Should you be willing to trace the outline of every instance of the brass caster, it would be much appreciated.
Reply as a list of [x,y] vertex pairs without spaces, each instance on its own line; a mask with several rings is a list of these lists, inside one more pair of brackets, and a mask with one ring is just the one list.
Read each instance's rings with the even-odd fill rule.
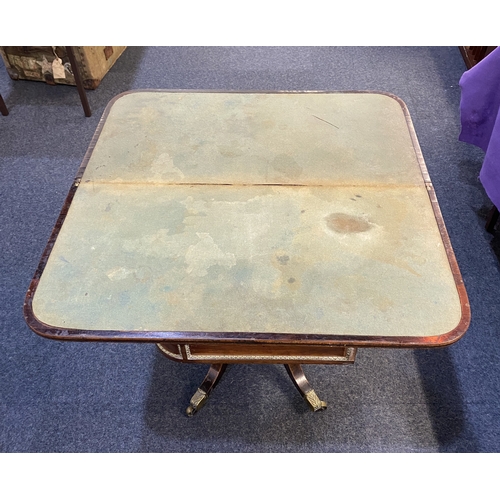
[[326,410],[327,406],[327,403],[319,399],[317,395],[314,390],[311,390],[305,394],[304,397],[311,407],[314,412],[319,411]]
[[198,389],[195,394],[190,400],[190,404],[186,410],[187,415],[191,417],[200,409],[204,406],[208,398],[208,396],[206,392],[200,389]]
[[287,364],[285,367],[292,381],[304,399],[310,406],[314,412],[324,410],[327,408],[327,403],[319,399],[316,393],[307,379],[300,364]]
[[201,385],[191,399],[190,404],[186,410],[187,415],[191,417],[204,406],[211,392],[219,382],[227,366],[226,364],[212,364],[206,376]]

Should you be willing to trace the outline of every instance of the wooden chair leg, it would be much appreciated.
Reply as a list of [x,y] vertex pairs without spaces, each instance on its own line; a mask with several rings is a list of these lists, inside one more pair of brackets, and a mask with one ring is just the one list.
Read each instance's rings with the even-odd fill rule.
[[3,116],[8,116],[9,114],[9,112],[4,101],[0,93],[0,111]]
[[487,218],[486,226],[485,226],[487,231],[491,233],[493,233],[494,229],[499,217],[499,211],[497,207],[493,206],[489,212]]
[[79,94],[84,111],[86,117],[91,117],[91,112],[84,87],[83,86],[83,81],[82,81],[72,47],[66,47],[66,49],[71,65],[76,84]]

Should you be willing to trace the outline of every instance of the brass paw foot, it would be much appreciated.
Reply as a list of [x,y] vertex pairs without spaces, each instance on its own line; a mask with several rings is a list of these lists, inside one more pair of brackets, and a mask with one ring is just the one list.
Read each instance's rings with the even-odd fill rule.
[[191,399],[189,407],[185,410],[188,416],[193,416],[197,411],[203,407],[207,400],[208,396],[206,392],[200,389],[198,389]]
[[201,385],[191,399],[190,404],[186,410],[187,416],[192,416],[204,406],[211,392],[219,382],[227,366],[226,364],[214,364],[211,365],[207,374]]
[[309,404],[310,405],[314,412],[324,410],[327,408],[327,403],[321,400],[320,399],[317,395],[313,389],[310,390],[310,391],[304,394],[304,398]]
[[308,403],[314,412],[324,410],[327,408],[327,403],[323,401],[319,398],[306,378],[302,368],[300,364],[289,364],[284,366],[295,386],[303,397]]

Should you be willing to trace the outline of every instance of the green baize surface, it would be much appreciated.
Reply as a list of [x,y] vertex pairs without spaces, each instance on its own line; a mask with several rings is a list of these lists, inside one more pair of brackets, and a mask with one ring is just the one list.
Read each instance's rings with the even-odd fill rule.
[[139,92],[123,95],[113,104],[33,298],[33,311],[40,321],[57,327],[90,330],[234,332],[388,336],[429,336],[444,334],[456,327],[462,317],[459,298],[401,106],[394,98],[380,94],[306,93],[248,94],[188,92]]

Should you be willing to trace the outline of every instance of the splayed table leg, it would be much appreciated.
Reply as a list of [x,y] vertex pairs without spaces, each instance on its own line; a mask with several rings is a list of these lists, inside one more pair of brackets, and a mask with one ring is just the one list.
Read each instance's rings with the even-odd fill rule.
[[190,404],[186,411],[188,416],[192,416],[204,406],[211,392],[219,382],[228,364],[212,364],[204,380],[191,399]]
[[321,401],[307,379],[300,364],[286,364],[285,367],[294,384],[303,397],[311,407],[314,412],[327,409],[327,402]]

